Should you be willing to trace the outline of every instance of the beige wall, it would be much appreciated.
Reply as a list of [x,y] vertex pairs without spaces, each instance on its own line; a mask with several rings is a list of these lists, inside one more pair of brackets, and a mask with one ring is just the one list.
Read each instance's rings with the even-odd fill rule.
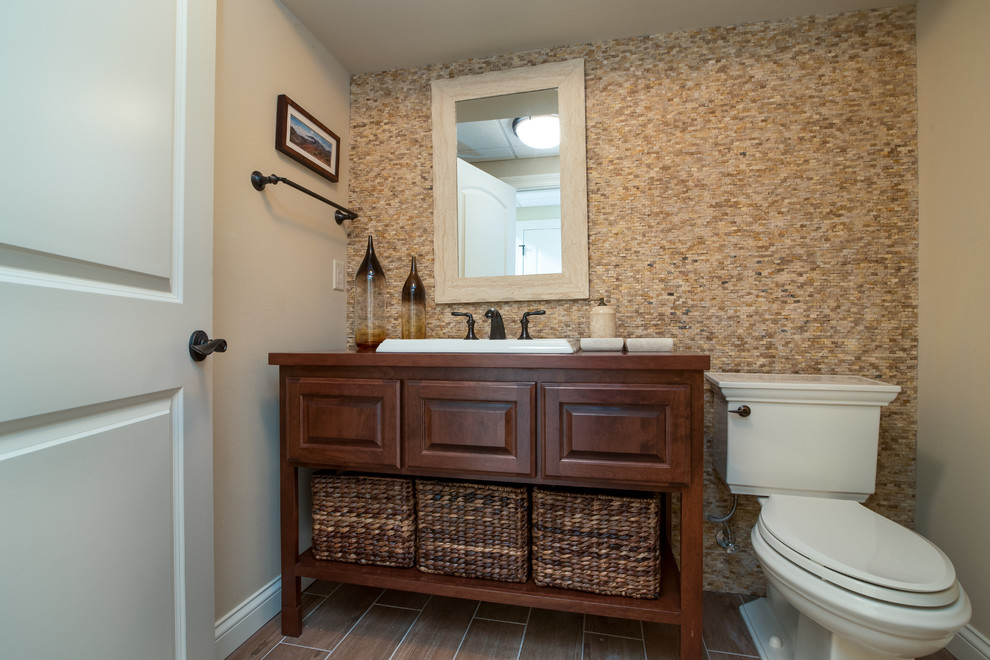
[[[983,654],[990,654],[990,571],[987,562],[990,534],[986,510],[990,495],[990,428],[986,414],[990,395],[990,308],[987,297],[990,287],[990,79],[990,4],[984,0],[921,0],[918,9],[918,45],[920,216],[919,428],[918,437],[917,529],[937,543],[951,558],[975,608],[970,626],[983,635]],[[959,658],[969,657],[953,647]]]
[[[214,331],[230,343],[228,352],[214,359],[216,614],[218,621],[246,614],[247,601],[269,586],[279,573],[277,368],[266,365],[268,351],[338,350],[346,344],[344,292],[332,291],[332,261],[346,256],[346,233],[333,222],[331,208],[282,184],[255,191],[248,180],[252,169],[284,176],[346,206],[349,75],[281,5],[270,0],[223,0],[219,1],[216,110]],[[274,150],[276,96],[284,92],[342,138],[341,180],[334,185]]]
[[[363,213],[347,255],[352,273],[362,255],[365,233],[371,232],[396,304],[411,255],[418,255],[418,271],[428,291],[428,336],[463,336],[463,327],[449,316],[453,309],[482,313],[486,305],[436,305],[433,300],[433,224],[430,80],[580,57],[585,59],[591,300],[499,303],[509,332],[518,332],[518,318],[525,309],[545,308],[548,313],[530,326],[536,336],[586,337],[592,301],[603,294],[617,310],[620,336],[673,336],[680,350],[710,353],[714,370],[858,374],[899,384],[904,390],[882,416],[877,492],[869,505],[896,520],[912,525],[914,515],[917,351],[917,196],[915,14],[912,7],[768,22],[574,46],[354,77],[351,88],[351,201]],[[744,497],[733,525],[744,550],[729,557],[714,544],[715,526],[706,528],[705,588],[757,593],[765,586],[747,537],[758,510],[755,498]],[[705,498],[710,511],[728,509],[728,490],[714,479],[709,465]]]

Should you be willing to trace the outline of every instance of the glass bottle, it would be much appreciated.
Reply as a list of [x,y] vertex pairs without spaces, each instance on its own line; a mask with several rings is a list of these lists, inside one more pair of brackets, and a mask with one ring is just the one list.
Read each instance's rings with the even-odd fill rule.
[[369,234],[366,254],[357,272],[355,279],[354,320],[354,337],[358,352],[373,352],[386,337],[386,277],[374,251],[373,237]]
[[425,306],[426,296],[425,288],[417,273],[416,258],[414,255],[411,261],[411,269],[402,289],[401,296],[401,338],[406,339],[421,339],[426,337],[426,310]]

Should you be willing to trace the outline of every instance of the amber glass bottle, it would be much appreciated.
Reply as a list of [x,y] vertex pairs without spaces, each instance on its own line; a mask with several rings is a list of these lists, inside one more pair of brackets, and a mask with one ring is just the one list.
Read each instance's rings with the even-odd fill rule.
[[358,352],[373,352],[386,339],[386,312],[387,284],[384,272],[376,256],[373,243],[373,237],[369,235],[366,254],[357,272],[355,279],[354,320],[354,336]]
[[426,337],[426,310],[425,306],[426,298],[425,288],[417,273],[416,258],[414,255],[411,262],[411,270],[404,284],[401,294],[401,338],[406,339],[420,339]]

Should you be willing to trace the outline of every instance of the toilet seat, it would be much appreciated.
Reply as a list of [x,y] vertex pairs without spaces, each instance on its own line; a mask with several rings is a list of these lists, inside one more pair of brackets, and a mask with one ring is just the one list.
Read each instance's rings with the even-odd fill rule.
[[959,598],[959,588],[951,562],[940,549],[922,536],[877,514],[855,501],[779,495],[771,495],[763,507],[755,530],[779,554],[818,577],[866,597],[886,602],[917,607],[938,607],[951,604]]

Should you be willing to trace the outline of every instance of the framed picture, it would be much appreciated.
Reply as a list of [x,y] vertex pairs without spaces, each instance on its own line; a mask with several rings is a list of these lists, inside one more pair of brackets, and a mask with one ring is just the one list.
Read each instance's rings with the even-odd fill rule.
[[338,180],[340,138],[285,94],[278,95],[276,133],[276,149],[333,182]]

